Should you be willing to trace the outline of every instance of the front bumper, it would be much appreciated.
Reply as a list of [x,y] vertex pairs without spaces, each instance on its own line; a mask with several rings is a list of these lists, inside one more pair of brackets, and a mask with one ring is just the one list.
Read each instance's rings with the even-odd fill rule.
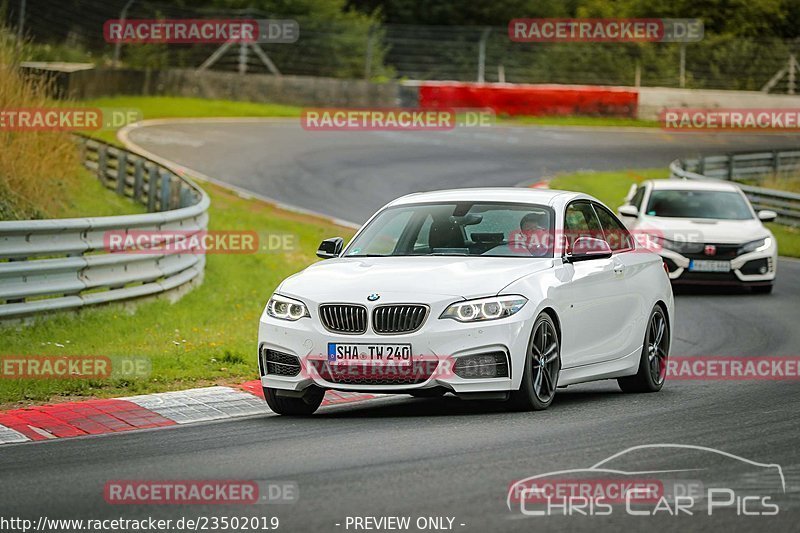
[[776,277],[777,263],[777,249],[774,243],[764,250],[744,254],[731,258],[721,259],[730,262],[731,268],[730,272],[703,272],[690,270],[690,263],[693,259],[701,259],[716,260],[715,256],[703,257],[687,257],[673,250],[663,249],[658,251],[665,263],[668,270],[668,276],[673,285],[723,285],[746,286],[758,286],[771,284]]
[[[437,311],[433,310],[423,326],[417,332],[395,335],[380,335],[369,332],[359,335],[338,334],[327,331],[314,316],[293,322],[281,320],[262,314],[259,326],[259,364],[262,386],[274,389],[299,392],[313,386],[335,390],[380,393],[405,393],[423,389],[442,388],[457,394],[504,392],[518,389],[521,381],[521,370],[525,359],[534,309],[527,305],[513,316],[497,320],[468,324],[449,319],[438,319]],[[393,382],[391,372],[387,373],[388,378],[377,384],[366,382],[346,382],[318,370],[321,363],[326,360],[328,343],[411,344],[413,359],[422,361],[435,368],[428,374],[417,374],[420,378],[411,383]],[[504,352],[508,365],[508,377],[470,378],[459,377],[453,370],[459,358],[471,355]],[[296,375],[282,375],[267,370],[262,354],[264,350],[271,350],[296,357],[301,367]]]

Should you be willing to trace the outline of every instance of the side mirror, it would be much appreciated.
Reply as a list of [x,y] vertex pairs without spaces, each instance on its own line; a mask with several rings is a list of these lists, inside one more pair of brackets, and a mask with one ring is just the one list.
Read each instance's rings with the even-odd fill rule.
[[627,204],[629,205],[623,205],[618,208],[618,212],[619,216],[636,218],[639,214],[639,210],[636,206]]
[[612,251],[610,246],[606,240],[589,237],[580,237],[575,241],[569,254],[565,256],[565,262],[569,263],[594,259],[607,258],[612,256]]
[[316,253],[317,257],[325,259],[338,257],[343,248],[344,239],[340,237],[335,237],[333,238],[325,239],[320,244]]
[[639,186],[635,183],[633,183],[630,187],[628,193],[624,199],[624,203],[628,203],[632,200],[635,195],[637,191]]
[[776,212],[771,210],[759,210],[758,213],[758,217],[760,221],[767,222],[771,222],[775,220],[778,216]]

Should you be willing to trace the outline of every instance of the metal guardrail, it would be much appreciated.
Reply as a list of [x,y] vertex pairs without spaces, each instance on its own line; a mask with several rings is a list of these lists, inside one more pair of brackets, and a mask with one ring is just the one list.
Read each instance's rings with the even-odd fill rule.
[[206,259],[202,253],[141,253],[107,252],[104,240],[105,232],[152,231],[181,231],[189,235],[207,229],[209,200],[206,193],[193,182],[146,158],[93,139],[78,137],[84,165],[95,172],[105,186],[146,206],[149,213],[123,216],[0,222],[0,319],[23,316],[46,311],[80,308],[85,306],[157,294],[182,286],[202,276]]
[[[800,174],[800,150],[776,151],[766,152],[746,152],[704,157],[696,159],[676,160],[670,164],[671,177],[685,179],[718,179],[738,182],[744,180],[757,182],[764,177],[791,173]],[[777,222],[785,225],[800,226],[800,194],[786,191],[780,191],[743,183],[738,183],[756,209],[768,209],[778,213]]]

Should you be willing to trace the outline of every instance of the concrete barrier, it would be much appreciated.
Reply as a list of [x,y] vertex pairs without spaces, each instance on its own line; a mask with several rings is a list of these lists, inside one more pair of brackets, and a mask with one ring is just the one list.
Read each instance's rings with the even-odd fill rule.
[[700,108],[704,109],[725,108],[739,109],[746,108],[800,108],[800,95],[790,95],[768,94],[756,91],[735,91],[642,87],[638,89],[639,97],[638,118],[648,120],[658,120],[662,110],[669,108]]

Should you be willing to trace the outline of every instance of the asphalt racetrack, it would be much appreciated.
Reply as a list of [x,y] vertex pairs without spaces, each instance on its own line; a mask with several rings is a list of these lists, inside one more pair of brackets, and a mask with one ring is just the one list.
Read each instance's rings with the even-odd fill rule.
[[[325,407],[310,419],[281,418],[265,411],[264,416],[115,435],[5,446],[0,451],[0,501],[4,501],[3,515],[60,518],[169,517],[208,515],[279,516],[281,531],[355,531],[347,516],[451,517],[454,531],[695,531],[797,531],[800,518],[800,388],[797,381],[669,381],[659,394],[625,395],[612,380],[560,389],[549,411],[534,413],[509,413],[497,404],[444,399],[383,398],[358,404]],[[284,202],[358,223],[391,198],[413,191],[466,186],[512,185],[566,171],[666,166],[672,159],[706,153],[793,146],[792,138],[780,136],[684,135],[651,132],[550,128],[497,128],[448,133],[315,133],[286,122],[255,121],[236,123],[186,123],[138,128],[130,138],[149,151],[223,181]],[[740,516],[735,507],[713,515],[635,517],[616,511],[610,516],[526,516],[505,504],[510,483],[540,473],[588,467],[631,446],[658,443],[687,444],[714,448],[757,462],[781,465],[786,490],[777,497],[781,512],[774,516]],[[774,294],[768,296],[719,292],[677,295],[672,356],[797,356],[800,344],[800,261],[781,260]],[[110,479],[223,479],[292,480],[299,485],[300,497],[296,504],[259,506],[111,506],[103,500],[103,486]],[[695,467],[738,479],[739,464],[711,454]],[[670,454],[659,465],[634,457],[625,467],[632,472],[670,467]]]

